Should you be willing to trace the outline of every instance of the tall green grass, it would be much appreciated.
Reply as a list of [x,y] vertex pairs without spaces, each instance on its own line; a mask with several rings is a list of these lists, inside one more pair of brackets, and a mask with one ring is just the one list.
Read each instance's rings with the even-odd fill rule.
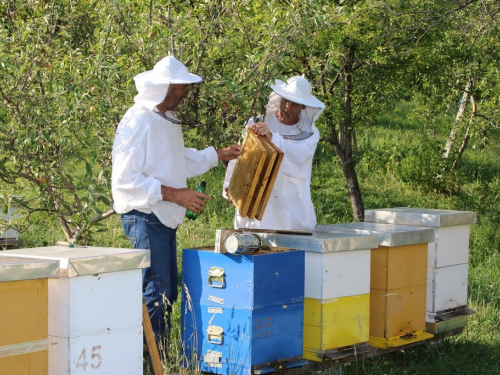
[[[356,157],[356,167],[366,209],[393,207],[417,207],[476,211],[479,221],[471,227],[469,274],[469,306],[476,311],[463,333],[434,343],[344,365],[334,365],[324,374],[500,374],[500,237],[499,233],[500,211],[500,130],[490,132],[490,144],[486,147],[477,140],[472,139],[455,173],[437,177],[443,167],[440,158],[453,118],[445,115],[423,126],[413,103],[401,103],[381,115],[377,123],[366,126],[357,131],[359,153]],[[325,142],[320,142],[314,161],[312,184],[312,195],[319,224],[346,222],[353,220],[346,184],[333,149]],[[213,198],[196,221],[185,221],[178,231],[178,256],[180,269],[182,249],[215,244],[215,229],[232,227],[234,209],[220,196],[225,170],[221,165],[205,175],[188,181],[191,188],[195,188],[203,180],[207,181],[207,192]],[[55,241],[65,239],[55,219],[33,215],[28,230],[20,235],[24,247],[53,245]],[[178,367],[181,357],[180,301],[176,301],[173,307],[171,342],[167,349],[169,360],[162,351],[166,373],[194,373]],[[95,235],[94,246],[131,247],[121,231],[119,219],[117,215],[101,224],[108,231]],[[309,369],[303,373],[312,373]]]

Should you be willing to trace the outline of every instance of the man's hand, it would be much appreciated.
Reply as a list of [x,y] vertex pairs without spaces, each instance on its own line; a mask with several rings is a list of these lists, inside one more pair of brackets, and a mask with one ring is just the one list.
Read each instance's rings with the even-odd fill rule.
[[175,203],[192,211],[198,213],[204,208],[205,204],[205,200],[211,200],[209,195],[186,188],[177,189],[175,188],[164,186],[162,185],[161,189],[161,193],[163,197],[163,200],[169,201]]
[[233,145],[223,148],[216,149],[219,161],[228,161],[232,160],[236,158],[240,155],[241,147],[241,146],[237,144],[233,144]]

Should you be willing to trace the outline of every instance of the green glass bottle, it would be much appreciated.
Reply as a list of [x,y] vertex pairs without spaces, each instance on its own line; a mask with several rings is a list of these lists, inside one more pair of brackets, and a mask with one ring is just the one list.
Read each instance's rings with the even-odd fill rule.
[[[196,213],[191,210],[187,210],[186,212],[186,216],[188,219],[195,220],[199,215],[199,213]],[[196,190],[198,192],[205,193],[206,183],[205,181],[202,181],[200,185]]]

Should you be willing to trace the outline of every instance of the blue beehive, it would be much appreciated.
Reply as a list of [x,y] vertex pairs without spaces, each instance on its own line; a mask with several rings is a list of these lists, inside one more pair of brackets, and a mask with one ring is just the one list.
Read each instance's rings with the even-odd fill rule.
[[256,366],[280,360],[284,360],[302,355],[303,327],[304,275],[304,251],[272,252],[263,252],[241,255],[215,253],[211,250],[193,249],[184,249],[183,254],[183,292],[181,317],[184,352],[186,361],[184,366],[197,367],[202,371],[223,374],[250,374]]

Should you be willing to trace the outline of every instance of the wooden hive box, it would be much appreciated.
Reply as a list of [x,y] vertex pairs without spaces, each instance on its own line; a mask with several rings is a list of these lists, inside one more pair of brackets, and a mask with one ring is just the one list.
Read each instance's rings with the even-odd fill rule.
[[[59,375],[90,374],[95,375],[114,374],[143,375],[142,353],[143,349],[142,304],[142,268],[149,267],[150,263],[149,250],[77,246],[70,248],[63,246],[44,247],[12,250],[2,252],[0,258],[17,257],[21,259],[50,260],[59,265],[57,278],[48,279],[48,311],[44,322],[45,328],[44,334],[48,351],[48,370],[44,372],[6,372],[0,365],[0,374]],[[19,298],[8,300],[13,307],[23,307],[22,314],[34,314],[32,306],[34,298],[25,297],[22,304],[17,302]],[[23,326],[29,327],[37,320],[33,319]],[[44,325],[40,323],[35,326],[41,329]],[[35,341],[31,336],[24,341]],[[0,300],[2,310],[5,304]],[[0,319],[5,316],[0,311]],[[4,345],[0,339],[0,347]]]
[[227,192],[228,196],[233,202],[241,216],[247,216],[251,219],[261,220],[284,155],[283,152],[265,137],[259,136],[249,129],[242,144],[241,154],[236,163],[233,174],[229,183]]
[[374,223],[404,225],[432,228],[435,232],[433,239],[428,245],[427,271],[426,308],[426,331],[435,334],[466,326],[468,316],[475,312],[467,307],[469,243],[470,225],[476,223],[477,217],[476,212],[417,208],[397,207],[371,210],[365,210],[365,221]]
[[182,257],[182,290],[181,317],[182,347],[184,352],[182,366],[188,368],[194,368],[207,373],[241,375],[250,375],[261,373],[254,370],[276,361],[293,360],[302,355],[304,312],[304,272],[305,256],[304,251],[296,250],[284,252],[263,252],[239,255],[214,253],[213,247],[203,249],[184,249]]
[[[59,262],[55,260],[44,260],[11,256],[0,256],[0,374],[33,375],[49,375],[48,311],[49,297],[49,278],[56,278],[59,273]],[[5,255],[11,252],[0,252]]]

